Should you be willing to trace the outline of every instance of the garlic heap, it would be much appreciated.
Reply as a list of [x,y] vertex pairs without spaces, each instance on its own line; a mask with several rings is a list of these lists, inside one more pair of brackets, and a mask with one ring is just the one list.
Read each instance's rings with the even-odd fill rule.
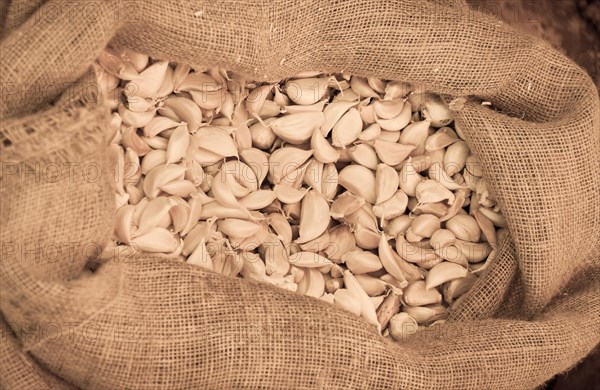
[[109,153],[115,170],[117,211],[113,244],[171,257],[220,274],[254,279],[332,303],[364,319],[398,341],[421,326],[445,319],[454,301],[469,290],[494,253],[498,236],[507,224],[483,178],[481,168],[456,129],[452,129],[452,113],[437,95],[413,90],[409,84],[340,74],[330,75],[309,71],[278,82],[256,83],[220,68],[196,69],[187,65],[150,60],[148,56],[112,45],[99,56],[97,70],[100,86],[113,112],[111,125],[115,134]]

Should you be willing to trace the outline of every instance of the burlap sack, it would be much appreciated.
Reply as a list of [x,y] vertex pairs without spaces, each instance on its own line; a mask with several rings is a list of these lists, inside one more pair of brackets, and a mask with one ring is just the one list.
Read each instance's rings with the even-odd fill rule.
[[[600,341],[600,109],[598,93],[588,76],[568,59],[533,37],[517,34],[502,22],[449,1],[418,2],[369,0],[360,2],[280,1],[163,2],[162,0],[125,2],[14,1],[2,4],[1,81],[1,220],[0,307],[3,317],[1,386],[7,389],[69,386],[94,389],[219,388],[481,388],[510,389],[535,387],[585,356]],[[156,57],[202,65],[216,65],[250,74],[261,80],[288,76],[300,70],[314,69],[410,81],[447,96],[471,98],[455,120],[483,166],[486,177],[509,222],[509,235],[500,243],[498,256],[445,324],[420,333],[400,344],[386,341],[362,321],[324,303],[253,282],[211,274],[176,261],[136,254],[116,253],[91,273],[85,263],[109,239],[114,205],[110,171],[105,159],[109,138],[107,109],[88,86],[94,78],[88,71],[95,56],[111,39]],[[498,112],[481,106],[478,99],[491,100]]]

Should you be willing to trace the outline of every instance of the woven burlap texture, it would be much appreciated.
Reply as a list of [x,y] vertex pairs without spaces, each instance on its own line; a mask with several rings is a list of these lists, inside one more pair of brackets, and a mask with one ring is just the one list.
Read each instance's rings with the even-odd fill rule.
[[[2,86],[0,141],[2,168],[0,203],[2,254],[0,265],[0,308],[3,315],[0,382],[1,388],[87,388],[91,389],[268,388],[481,388],[510,389],[535,387],[581,360],[600,340],[600,107],[597,90],[585,72],[542,41],[517,33],[501,22],[452,1],[278,1],[97,2],[21,1],[2,2],[0,79]],[[408,81],[449,97],[469,96],[469,101],[456,116],[456,123],[482,164],[491,188],[507,218],[509,234],[500,242],[497,258],[444,324],[418,334],[398,345],[381,337],[363,321],[322,302],[253,282],[212,274],[176,261],[146,255],[117,253],[91,273],[86,267],[90,253],[110,240],[114,205],[110,166],[106,162],[109,111],[89,89],[91,63],[110,39],[156,57],[203,66],[220,66],[248,74],[259,80],[272,80],[312,69]],[[48,180],[48,166],[73,166],[73,170]],[[46,250],[67,243],[70,250],[51,257]],[[479,98],[492,101],[497,111],[479,105]],[[50,12],[63,11],[60,19]]]

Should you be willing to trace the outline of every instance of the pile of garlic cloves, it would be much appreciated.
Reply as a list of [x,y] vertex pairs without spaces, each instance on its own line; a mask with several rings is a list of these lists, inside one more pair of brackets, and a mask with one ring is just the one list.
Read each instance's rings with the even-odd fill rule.
[[419,328],[445,320],[449,308],[472,286],[489,262],[507,223],[485,181],[481,167],[453,123],[453,113],[439,97],[404,82],[308,71],[280,81],[256,82],[221,68],[202,69],[155,59],[114,44],[101,53],[96,66],[100,88],[113,112],[111,127],[115,135],[110,146],[110,160],[115,172],[117,210],[113,244],[165,256],[225,275],[254,279],[326,301],[365,319],[383,334],[399,341]]

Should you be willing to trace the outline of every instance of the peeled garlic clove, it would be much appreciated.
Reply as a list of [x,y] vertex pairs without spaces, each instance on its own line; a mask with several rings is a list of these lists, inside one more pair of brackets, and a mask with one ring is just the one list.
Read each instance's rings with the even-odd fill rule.
[[136,96],[132,96],[127,98],[127,107],[130,111],[137,112],[145,112],[153,110],[155,108],[154,103],[155,102],[148,99]]
[[406,305],[413,306],[421,306],[433,304],[442,304],[442,295],[435,289],[427,289],[425,280],[417,280],[406,287],[403,291],[403,300]]
[[255,191],[259,188],[257,177],[251,167],[244,163],[238,160],[232,160],[224,163],[222,169],[225,171],[227,179],[230,180],[232,185],[241,186],[245,189]]
[[[313,188],[318,192],[321,193],[321,185],[323,181],[323,170],[324,164],[315,158],[312,158],[308,161],[306,171],[303,178],[303,182],[307,185]],[[314,150],[313,153],[314,156]]]
[[311,268],[305,270],[303,279],[298,283],[298,287],[296,292],[304,295],[313,297],[318,298],[324,294],[325,290],[325,282],[322,274],[318,270]]
[[449,125],[453,121],[454,117],[452,112],[445,103],[443,103],[440,97],[436,95],[431,94],[427,94],[427,98],[423,101],[422,106],[422,110],[424,117],[431,121],[431,126],[436,127],[441,127]]
[[285,185],[281,184],[277,184],[273,187],[273,191],[278,199],[283,203],[295,203],[300,202],[305,195],[308,191],[308,189],[296,189],[292,187]]
[[409,102],[405,102],[402,109],[399,114],[395,117],[390,119],[381,119],[377,118],[376,122],[383,130],[392,131],[398,131],[406,127],[410,123],[411,115],[411,105]]
[[125,125],[137,128],[146,126],[154,117],[156,112],[155,110],[145,111],[140,112],[132,111],[126,108],[124,104],[120,103],[118,107],[118,112],[122,120]]
[[174,81],[177,84],[174,90],[175,92],[194,91],[210,92],[218,90],[222,88],[214,78],[207,74],[202,72],[198,72],[186,73],[190,71],[183,66],[177,65],[174,75]]
[[378,247],[379,239],[379,234],[375,231],[363,226],[359,224],[354,227],[354,233],[357,247],[367,250],[375,249]]
[[405,312],[401,312],[393,316],[390,321],[388,329],[391,337],[396,341],[403,342],[401,341],[406,341],[407,337],[414,334],[418,331],[418,323],[412,316]]
[[398,190],[391,198],[373,207],[373,213],[382,220],[387,220],[395,218],[403,214],[406,210],[408,202],[408,197],[402,190]]
[[151,65],[139,74],[139,78],[128,82],[123,90],[127,96],[136,96],[144,98],[150,98],[156,93],[161,86],[166,76],[168,65],[168,61],[160,61]]
[[247,164],[254,173],[257,180],[257,186],[260,187],[267,175],[269,166],[268,155],[264,152],[258,149],[254,148],[247,148],[249,149],[244,149],[239,152],[241,158],[243,162]]
[[389,283],[381,279],[372,276],[367,274],[356,274],[355,277],[365,292],[371,297],[378,296],[384,293],[388,287]]
[[246,99],[246,108],[249,114],[254,117],[258,117],[258,114],[263,106],[266,99],[270,92],[273,87],[272,85],[263,85],[252,90]]
[[446,228],[454,233],[458,239],[466,241],[474,242],[478,242],[480,238],[481,234],[481,230],[478,225],[477,221],[472,216],[465,214],[458,214],[446,221]]
[[321,129],[316,129],[313,133],[311,139],[311,148],[316,159],[323,163],[332,163],[337,161],[340,157],[340,153],[336,149],[332,147],[322,134]]
[[410,124],[403,129],[400,136],[399,142],[403,144],[412,145],[416,146],[414,153],[415,155],[419,155],[425,152],[425,144],[429,134],[429,129],[430,123],[427,119],[422,121],[416,122]]
[[186,125],[177,127],[170,137],[169,142],[167,146],[166,154],[167,164],[170,164],[178,162],[184,157],[188,148],[189,142],[190,137]]
[[415,192],[415,195],[419,203],[434,203],[446,200],[448,200],[449,205],[453,203],[455,199],[455,195],[441,184],[433,180],[425,180],[417,185]]
[[387,235],[392,236],[396,236],[400,234],[404,234],[408,229],[412,223],[413,219],[408,215],[404,214],[394,218],[390,220],[384,230]]
[[365,203],[365,199],[348,192],[346,192],[335,199],[331,205],[330,214],[333,218],[337,219],[341,219],[355,212],[360,209],[363,204]]
[[136,232],[137,235],[142,235],[150,231],[155,227],[159,226],[162,219],[169,214],[170,209],[176,205],[175,201],[169,197],[162,197],[162,196],[150,200],[141,213],[139,220],[138,229]]
[[[155,136],[150,138],[144,137],[140,137],[141,141],[145,143],[146,147],[149,151],[153,149],[158,150],[164,150],[166,151],[168,143],[168,141],[166,138],[159,136]],[[134,148],[133,149],[137,152],[139,156],[146,155],[144,154],[140,154],[140,152]]]
[[356,249],[356,240],[349,226],[341,224],[330,229],[328,233],[328,242],[324,244],[323,254],[333,261],[337,263],[341,262],[341,257],[346,253]]
[[406,233],[406,237],[407,241],[412,242],[420,241],[424,238],[428,238],[432,236],[436,231],[440,229],[441,224],[439,218],[433,215],[429,214],[421,214],[416,217],[413,221],[411,225],[408,229]]
[[371,324],[376,326],[378,332],[381,332],[381,327],[377,319],[377,315],[375,310],[373,306],[370,301],[369,297],[361,285],[355,277],[350,271],[346,270],[347,271],[343,271],[343,275],[344,283],[347,289],[355,295],[360,303],[361,307],[361,316]]
[[314,104],[322,99],[327,92],[329,84],[333,77],[317,77],[313,78],[306,78],[291,80],[285,83],[284,90],[289,98],[295,103],[301,105],[309,105]]
[[271,148],[275,141],[277,137],[273,131],[272,127],[269,125],[277,118],[268,118],[262,122],[258,122],[249,127],[250,132],[253,146],[257,148],[263,149],[267,149]]
[[309,191],[304,197],[302,201],[302,206],[300,218],[300,228],[299,233],[300,235],[297,241],[299,243],[307,242],[316,238],[322,234],[326,230],[330,220],[329,211],[329,205],[326,199],[314,191]]
[[458,264],[446,261],[444,261],[436,265],[430,269],[426,277],[426,288],[430,289],[452,280],[462,278],[466,276],[468,272],[466,268]]
[[399,164],[406,159],[409,155],[416,147],[413,145],[405,145],[397,143],[386,141],[380,139],[376,139],[373,145],[378,157],[383,162],[388,165],[394,166]]
[[274,201],[277,197],[274,191],[268,190],[258,190],[250,192],[248,195],[238,200],[242,205],[249,210],[258,210],[266,207]]
[[416,187],[426,179],[419,174],[415,168],[415,164],[410,161],[407,161],[402,168],[399,175],[399,183],[400,189],[405,192],[409,196],[414,197],[416,194]]
[[305,268],[317,268],[325,266],[332,266],[334,265],[330,260],[325,257],[313,252],[303,251],[294,254],[290,254],[288,258],[289,263],[296,267]]
[[189,208],[188,217],[184,225],[181,229],[181,235],[185,236],[197,225],[202,209],[203,205],[199,193],[192,193],[191,198],[188,202]]
[[159,116],[155,116],[157,117],[152,118],[148,124],[144,127],[143,131],[145,137],[153,137],[163,131],[175,128],[182,125],[182,122],[177,122],[167,117]]
[[282,179],[279,183],[290,186],[296,189],[300,189],[303,183],[306,176],[306,172],[311,164],[311,159],[296,169],[290,168]]
[[[224,96],[225,92],[219,89],[212,91],[188,91],[194,101],[201,109],[206,110],[212,110],[219,109],[225,99]],[[209,118],[213,116],[215,112],[211,111],[207,114],[205,110],[205,114],[204,116]]]
[[383,93],[385,92],[386,82],[380,79],[372,77],[367,77],[367,81],[369,86],[375,91],[379,93]]
[[393,100],[378,100],[373,103],[374,110],[377,117],[383,119],[390,119],[398,116],[402,110],[405,102],[401,99],[395,99]]
[[170,96],[164,100],[162,109],[169,109],[176,115],[178,119],[186,123],[190,132],[194,133],[199,129],[202,124],[202,113],[199,106],[192,100],[184,97]]
[[184,200],[177,196],[172,196],[171,198],[175,204],[169,211],[170,216],[173,223],[173,233],[181,233],[183,229],[187,223],[190,213],[190,206]]
[[290,114],[308,112],[322,112],[325,106],[326,100],[321,101],[311,105],[284,105],[282,112]]
[[277,235],[278,238],[285,244],[289,244],[292,240],[292,230],[289,221],[282,214],[274,213],[270,213],[269,216],[269,223]]
[[367,144],[359,144],[347,149],[342,149],[338,151],[346,150],[352,161],[358,164],[374,171],[379,163],[379,159],[375,150],[373,147]]
[[135,80],[141,78],[133,63],[125,60],[112,50],[104,50],[99,53],[97,60],[100,66],[107,72],[123,80]]
[[391,198],[397,191],[399,187],[399,176],[395,169],[385,164],[378,164],[376,171],[376,204],[383,202]]
[[477,276],[469,272],[464,278],[460,278],[452,280],[443,285],[443,291],[444,301],[450,305],[454,300],[462,295],[471,289],[477,280]]
[[489,255],[492,251],[492,247],[487,243],[476,243],[460,240],[456,240],[455,246],[461,251],[463,255],[468,261],[468,262],[475,263],[485,260]]
[[[328,231],[326,231],[318,237],[312,240],[305,243],[300,243],[294,242],[293,245],[298,245],[301,251],[306,251],[318,253],[322,253],[324,256],[329,257],[328,255],[323,252],[323,251],[331,242],[330,236]],[[295,234],[296,238],[299,234]]]
[[172,165],[160,165],[155,167],[146,174],[143,183],[143,189],[145,194],[151,199],[157,197],[161,191],[160,188],[173,181],[183,180],[185,172],[185,167],[178,165],[170,164]]
[[[269,275],[277,275],[284,276],[289,272],[291,267],[290,265],[286,246],[278,239],[272,235],[269,235],[261,244],[261,254],[264,260],[266,267],[266,273]],[[302,278],[293,280],[296,284]]]
[[375,176],[371,170],[360,165],[348,165],[339,172],[339,184],[353,193],[363,198],[370,203],[375,203],[376,199],[376,192],[375,194],[376,183]]
[[248,214],[248,210],[242,207],[233,207],[225,206],[218,202],[214,201],[203,205],[198,219],[202,220],[206,220],[213,217],[222,218],[228,218],[249,219],[250,215]]
[[[356,211],[348,215],[344,219],[345,223],[351,226],[356,225],[360,225],[368,229],[373,231],[377,231],[377,219],[372,209],[372,207],[369,203],[365,203]],[[379,236],[377,238],[379,241]]]
[[282,116],[270,123],[271,128],[276,135],[287,142],[294,145],[302,144],[310,139],[314,131],[320,127],[324,121],[324,116],[322,112],[305,112]]
[[327,136],[334,126],[347,111],[358,104],[354,101],[350,101],[336,102],[334,101],[326,106],[323,113],[325,119],[321,127],[321,131],[324,136]]
[[383,266],[378,256],[370,252],[366,251],[359,251],[355,250],[346,253],[341,256],[341,261],[346,264],[347,268],[355,275],[362,274],[379,271],[383,268]]
[[506,219],[500,212],[496,212],[491,209],[485,207],[481,207],[477,210],[484,216],[490,220],[496,227],[503,228],[507,227],[507,221]]
[[211,257],[207,249],[205,240],[201,240],[197,246],[189,256],[186,261],[188,264],[192,264],[208,270],[213,270],[213,262]]
[[286,174],[298,168],[310,158],[312,154],[312,150],[305,150],[294,147],[285,147],[278,149],[272,153],[269,159],[269,181],[274,184],[278,184]]
[[424,324],[429,323],[447,318],[448,314],[448,310],[444,306],[440,304],[434,304],[436,305],[421,306],[417,307],[409,306],[402,306],[402,312],[407,314],[414,318],[418,324]]
[[350,108],[338,121],[334,126],[332,133],[332,145],[334,146],[343,148],[355,141],[358,137],[362,130],[362,121],[360,114],[356,108]]
[[214,197],[221,205],[232,208],[239,208],[245,210],[243,205],[237,200],[228,182],[225,172],[221,171],[216,174],[212,181],[211,186],[211,191]]
[[136,205],[144,198],[144,195],[143,191],[139,188],[128,183],[125,187],[126,194],[130,195],[128,200],[129,204]]
[[365,99],[364,101],[359,104],[359,108],[358,108],[362,121],[366,124],[375,124],[376,120],[377,119],[375,114],[374,107],[372,104],[367,104],[369,101],[369,99]]
[[378,138],[381,134],[381,127],[377,124],[371,124],[366,128],[359,134],[358,139],[364,141],[372,141]]
[[457,173],[461,171],[465,166],[467,159],[469,155],[470,151],[465,141],[458,141],[449,146],[446,150],[444,157],[444,169],[448,176],[452,176]]
[[266,268],[265,264],[262,260],[258,254],[246,251],[240,252],[240,256],[243,262],[242,268],[240,274],[245,278],[247,278],[260,281],[264,281],[266,274]]
[[460,212],[461,212],[465,202],[465,197],[464,193],[460,191],[456,191],[456,197],[454,202],[453,202],[451,207],[447,209],[447,212],[439,219],[443,222],[444,222],[450,219]]
[[366,78],[356,76],[352,76],[350,80],[350,84],[351,88],[358,96],[362,98],[367,97],[379,97],[379,95],[370,87]]
[[119,242],[126,243],[131,241],[132,233],[131,235],[133,220],[133,215],[136,208],[132,205],[125,205],[118,209],[116,215],[114,232]]
[[424,148],[428,151],[438,150],[446,148],[456,142],[460,140],[460,139],[453,130],[449,127],[442,127],[434,134],[428,137]]
[[435,249],[436,254],[443,259],[449,262],[457,264],[463,267],[468,267],[468,261],[466,257],[461,250],[457,247],[456,243],[454,244],[445,246],[445,247]]
[[383,266],[388,273],[401,283],[401,286],[406,286],[408,282],[405,276],[402,271],[399,267],[396,261],[395,256],[390,245],[387,240],[384,233],[382,231],[380,238],[378,249],[379,257]]
[[444,229],[439,229],[432,234],[430,240],[430,245],[433,249],[437,251],[439,249],[443,248],[456,242],[456,236],[450,230]]
[[279,105],[275,102],[271,100],[265,100],[260,110],[255,118],[259,118],[264,119],[277,117],[281,112],[281,109]]
[[455,190],[463,188],[467,188],[466,186],[460,185],[451,178],[448,175],[441,167],[441,166],[437,161],[430,166],[428,173],[430,178],[440,183],[446,188],[450,190]]
[[381,130],[379,137],[377,137],[377,139],[394,143],[396,143],[399,141],[401,132],[399,131],[393,131]]
[[321,192],[324,197],[329,200],[333,200],[337,194],[337,192],[339,181],[339,175],[336,167],[334,163],[329,163],[324,165],[323,172],[323,181],[321,185]]
[[396,81],[391,81],[387,83],[385,89],[385,93],[384,100],[390,100],[402,97],[403,98],[407,96],[413,89],[410,84],[404,82]]
[[208,126],[203,128],[194,135],[198,143],[202,148],[210,151],[211,152],[224,157],[238,157],[238,150],[233,140],[229,134],[221,128],[212,126]]
[[[194,153],[193,160],[200,164],[201,167],[208,168],[222,161],[225,157],[213,152],[203,148],[197,148]],[[206,180],[206,175],[205,178]]]
[[360,316],[362,310],[360,302],[358,298],[354,293],[347,289],[339,288],[334,293],[334,304],[338,306],[343,309],[348,311],[356,316]]
[[414,244],[409,243],[401,233],[396,238],[396,250],[399,256],[403,259],[409,262],[419,264],[430,261],[435,261],[440,258],[433,249],[428,249],[422,248]]
[[172,195],[178,196],[183,198],[187,197],[192,193],[196,191],[196,187],[191,181],[185,180],[176,181],[163,185],[160,189],[166,193]]
[[161,227],[154,227],[147,233],[134,238],[129,242],[138,250],[151,253],[169,253],[175,251],[180,243],[171,232]]
[[245,238],[250,237],[257,233],[260,229],[260,224],[250,221],[240,219],[232,218],[228,218],[217,221],[217,225],[220,231],[229,236],[234,237],[241,238]]
[[376,310],[377,318],[381,326],[384,331],[388,326],[391,318],[396,314],[397,314],[400,308],[400,293],[395,291],[391,291],[382,299]]

